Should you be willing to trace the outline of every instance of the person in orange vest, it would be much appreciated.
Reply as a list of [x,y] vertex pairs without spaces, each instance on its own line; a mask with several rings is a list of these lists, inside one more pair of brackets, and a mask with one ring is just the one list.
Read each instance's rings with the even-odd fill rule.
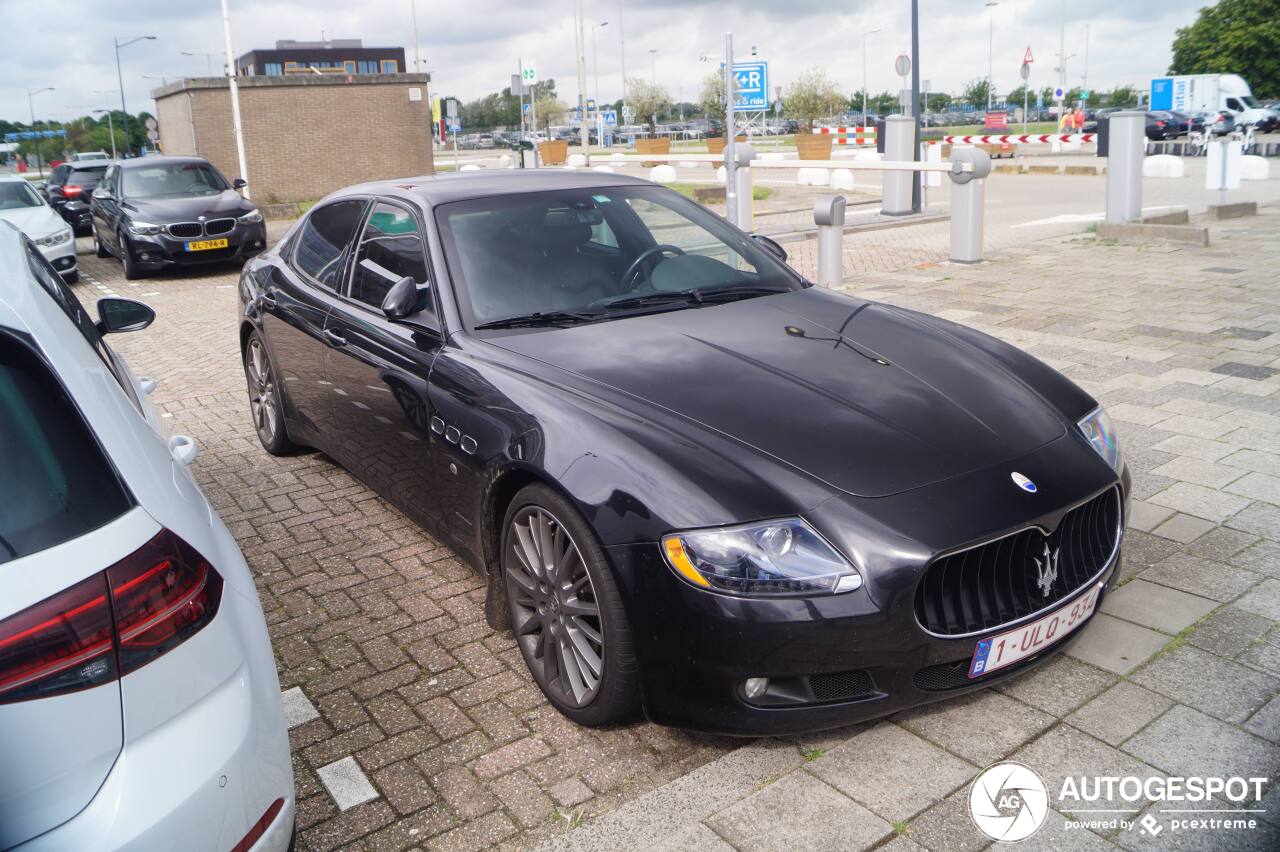
[[1085,120],[1085,115],[1083,110],[1081,107],[1077,106],[1073,114],[1073,126],[1074,132],[1079,133],[1082,131]]
[[1058,127],[1058,131],[1063,134],[1070,133],[1073,121],[1073,115],[1071,111],[1064,106],[1059,119]]

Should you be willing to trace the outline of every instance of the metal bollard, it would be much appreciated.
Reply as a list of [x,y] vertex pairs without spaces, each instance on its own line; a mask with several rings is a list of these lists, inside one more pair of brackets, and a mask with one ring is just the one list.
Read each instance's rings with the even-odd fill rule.
[[[885,140],[884,157],[885,161],[908,162],[913,160],[915,120],[908,116],[892,115],[885,118]],[[886,215],[907,215],[912,213],[912,197],[913,173],[903,171],[884,171],[883,176],[883,186],[882,213]]]
[[842,283],[843,264],[842,243],[846,209],[846,197],[837,196],[822,196],[814,202],[814,219],[817,226],[817,284],[829,287],[839,287]]
[[950,258],[954,263],[979,263],[983,258],[984,206],[985,178],[991,173],[991,158],[986,152],[975,148],[953,148],[950,160],[954,166],[964,163],[973,164],[973,172],[954,171],[948,174],[952,181],[950,213]]
[[753,218],[753,171],[750,163],[757,157],[753,145],[738,142],[735,146],[735,178],[737,193],[737,226],[748,233],[754,229]]
[[1145,111],[1123,111],[1109,114],[1106,202],[1105,221],[1109,223],[1140,222],[1142,215],[1142,170],[1146,144],[1145,131]]

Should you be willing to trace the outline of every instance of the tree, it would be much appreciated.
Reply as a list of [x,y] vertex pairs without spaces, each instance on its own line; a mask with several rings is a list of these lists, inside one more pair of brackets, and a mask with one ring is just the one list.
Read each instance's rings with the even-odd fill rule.
[[698,105],[705,117],[715,119],[723,119],[726,110],[724,75],[720,70],[709,74],[703,78],[701,85]]
[[1245,72],[1253,94],[1261,100],[1280,96],[1280,0],[1220,0],[1214,5],[1200,9],[1197,19],[1191,26],[1178,29],[1174,39],[1169,74],[1179,74]]
[[960,99],[976,108],[985,109],[989,101],[990,85],[987,79],[976,79],[967,84]]
[[648,122],[650,135],[656,134],[657,116],[670,108],[672,101],[666,89],[655,83],[636,77],[630,77],[626,79],[627,105],[634,110],[636,116]]
[[788,117],[803,122],[811,130],[815,120],[843,114],[849,103],[848,99],[828,77],[822,68],[815,66],[799,76],[786,91],[783,100],[784,109]]
[[1119,86],[1111,90],[1106,99],[1108,106],[1127,107],[1136,105],[1138,97],[1134,86],[1124,85],[1126,86]]

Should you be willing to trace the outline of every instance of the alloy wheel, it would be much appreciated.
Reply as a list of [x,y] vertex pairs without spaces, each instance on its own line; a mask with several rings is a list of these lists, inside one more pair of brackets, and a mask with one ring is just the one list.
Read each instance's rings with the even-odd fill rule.
[[246,350],[245,363],[252,420],[262,442],[266,445],[273,444],[278,428],[278,412],[275,386],[270,367],[268,356],[260,338],[255,335],[251,339]]
[[588,706],[598,695],[604,674],[604,633],[597,596],[581,552],[562,523],[544,507],[533,505],[524,507],[512,518],[503,561],[516,639],[521,646],[530,669],[541,687],[568,705],[577,708]]

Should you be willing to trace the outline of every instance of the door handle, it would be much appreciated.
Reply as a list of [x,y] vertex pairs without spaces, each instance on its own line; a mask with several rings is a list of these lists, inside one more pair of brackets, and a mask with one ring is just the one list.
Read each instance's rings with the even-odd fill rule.
[[273,296],[268,293],[264,292],[259,297],[260,304],[264,307],[269,308],[277,308],[278,303],[274,296]]
[[341,347],[347,345],[347,340],[339,334],[331,329],[325,329],[323,335],[328,343],[336,347]]

